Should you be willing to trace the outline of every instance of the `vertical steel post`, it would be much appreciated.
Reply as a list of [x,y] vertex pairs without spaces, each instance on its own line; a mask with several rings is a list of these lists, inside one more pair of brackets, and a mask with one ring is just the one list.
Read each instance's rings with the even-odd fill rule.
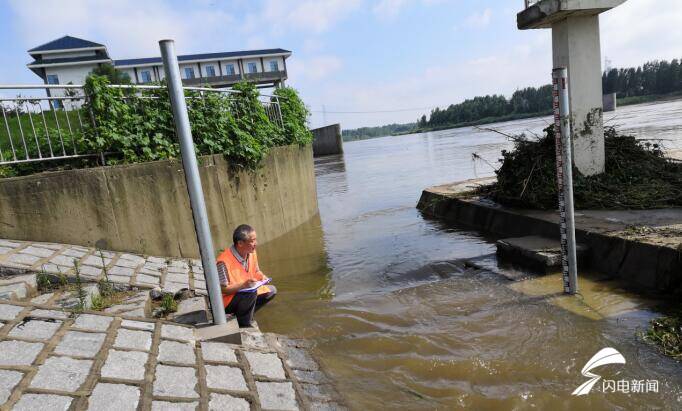
[[173,40],[163,40],[159,41],[168,87],[176,130],[180,144],[182,159],[196,233],[201,255],[208,293],[215,325],[225,324],[226,320],[217,270],[211,234],[191,132],[186,103],[180,75],[178,63]]
[[567,68],[555,68],[552,73],[553,81],[553,104],[555,125],[554,129],[555,135],[556,159],[557,177],[559,200],[560,226],[564,293],[574,294],[578,291],[577,280],[577,267],[575,229],[573,197],[571,134]]

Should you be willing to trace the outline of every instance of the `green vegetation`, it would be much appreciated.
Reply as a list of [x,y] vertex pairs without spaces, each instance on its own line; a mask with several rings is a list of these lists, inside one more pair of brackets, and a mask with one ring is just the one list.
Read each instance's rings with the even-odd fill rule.
[[603,73],[602,80],[602,86],[605,93],[617,93],[617,98],[639,97],[657,95],[664,95],[677,92],[682,92],[682,66],[678,59],[674,59],[670,62],[665,60],[648,62],[639,67],[624,68],[618,69],[614,68]]
[[647,331],[643,335],[644,339],[651,342],[659,347],[663,353],[678,360],[682,360],[682,310],[679,310],[671,315],[651,320]]
[[343,141],[351,141],[392,135],[405,134],[415,132],[417,123],[408,123],[406,124],[392,124],[376,127],[364,127],[356,129],[342,131]]
[[[28,150],[35,155],[38,147],[48,153],[48,132],[54,147],[57,120],[61,124],[62,136],[71,149],[75,146],[78,153],[106,153],[106,165],[134,163],[178,158],[180,154],[167,89],[125,89],[108,87],[111,82],[107,76],[89,75],[85,85],[86,102],[82,109],[67,113],[62,111],[46,112],[46,118],[57,116],[56,120],[36,123],[35,114],[21,113],[9,119],[12,136],[18,136],[19,123],[25,130],[33,130],[29,122],[33,119],[39,143],[27,139]],[[197,155],[223,154],[234,168],[256,169],[271,148],[289,144],[305,145],[313,141],[307,126],[308,111],[295,90],[288,88],[277,89],[281,105],[283,128],[270,121],[263,105],[259,100],[259,92],[253,84],[245,82],[233,86],[238,93],[222,93],[186,91],[186,99]],[[99,156],[57,161],[19,164],[0,167],[0,177],[24,175],[47,170],[100,166]],[[74,132],[66,135],[64,123],[68,115]],[[7,158],[10,144],[3,138],[4,145],[0,147]],[[79,114],[82,119],[82,129],[77,118]]]
[[114,67],[113,65],[104,63],[92,70],[91,74],[102,76],[106,77],[111,84],[130,84],[131,82],[130,76],[126,73]]
[[[619,136],[613,128],[606,128],[605,136],[606,171],[598,175],[585,177],[575,168],[573,169],[574,201],[576,209],[644,209],[677,206],[682,206],[682,164],[673,162],[665,158],[660,145],[637,141],[633,136]],[[537,141],[528,140],[523,136],[514,138],[514,150],[502,152],[501,166],[496,172],[498,182],[478,189],[479,193],[505,205],[517,207],[537,209],[555,209],[557,205],[557,189],[555,165],[555,148],[554,127],[550,126],[545,131],[545,135]]]
[[296,144],[303,146],[312,142],[313,138],[312,134],[307,125],[307,121],[310,113],[303,102],[295,89],[287,87],[282,87],[275,90],[274,94],[279,98],[284,130],[284,144]]
[[423,116],[418,123],[418,129],[423,130],[446,127],[457,127],[474,123],[484,120],[488,122],[497,121],[507,116],[522,115],[535,115],[550,114],[552,105],[552,88],[549,84],[539,88],[529,87],[515,92],[508,101],[503,95],[489,95],[466,100],[459,104],[451,105],[443,111],[437,108],[432,111],[428,120]]
[[39,292],[49,292],[52,288],[52,281],[49,275],[45,272],[44,268],[41,268],[40,272],[37,273],[36,278],[37,288]]
[[77,311],[82,311],[85,309],[86,305],[87,292],[84,290],[83,285],[81,279],[79,266],[78,261],[74,258],[73,262],[75,277],[74,289],[79,302],[76,308]]
[[178,307],[178,304],[173,295],[174,294],[164,294],[159,307],[161,311],[160,315],[163,316],[176,312]]

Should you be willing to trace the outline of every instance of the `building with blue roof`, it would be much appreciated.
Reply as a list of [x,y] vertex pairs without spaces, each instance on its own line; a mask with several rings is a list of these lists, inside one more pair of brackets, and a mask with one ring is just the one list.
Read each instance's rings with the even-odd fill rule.
[[[34,60],[26,66],[43,79],[45,84],[83,84],[88,74],[95,68],[104,64],[111,64],[129,75],[132,84],[142,84],[160,81],[165,77],[161,57],[151,57],[131,59],[113,60],[109,55],[105,45],[67,35],[31,49],[27,51]],[[227,88],[242,80],[252,81],[261,88],[282,86],[287,78],[286,59],[291,55],[291,51],[277,48],[269,49],[183,55],[178,56],[181,76],[186,86],[209,86],[217,88]],[[52,96],[61,94],[52,90]]]

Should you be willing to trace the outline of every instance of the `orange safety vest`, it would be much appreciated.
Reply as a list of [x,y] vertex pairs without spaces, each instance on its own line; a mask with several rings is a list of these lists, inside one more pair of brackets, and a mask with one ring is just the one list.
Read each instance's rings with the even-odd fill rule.
[[[256,252],[253,252],[248,259],[248,270],[245,270],[243,266],[236,258],[229,247],[217,257],[217,262],[223,262],[227,268],[228,274],[228,280],[229,284],[235,284],[243,282],[249,279],[256,281],[259,281],[263,279],[262,274],[258,273],[258,261]],[[223,294],[223,301],[224,307],[227,307],[233,298],[235,294]],[[257,290],[258,295],[264,294],[270,292],[269,288],[265,286],[261,286]]]

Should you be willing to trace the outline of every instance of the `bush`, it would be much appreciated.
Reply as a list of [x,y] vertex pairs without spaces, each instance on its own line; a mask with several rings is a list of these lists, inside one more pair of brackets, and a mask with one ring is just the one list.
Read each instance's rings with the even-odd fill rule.
[[[675,163],[665,158],[659,145],[638,141],[632,136],[618,135],[614,128],[606,128],[605,133],[605,148],[606,164],[604,173],[586,177],[573,167],[574,203],[576,209],[642,209],[682,206],[682,164]],[[531,141],[524,138],[515,138],[514,150],[502,152],[501,167],[496,171],[497,183],[480,188],[478,192],[502,204],[510,206],[537,209],[556,209],[558,205],[555,159],[555,144],[554,129],[553,125],[544,130],[546,134],[537,141]]]
[[282,115],[285,140],[285,144],[296,144],[303,146],[311,143],[313,139],[312,134],[307,125],[308,118],[310,113],[294,88],[283,87],[275,90],[275,95],[279,98],[280,108]]
[[[254,170],[272,147],[291,144],[303,145],[312,142],[312,135],[306,125],[308,112],[295,90],[288,88],[275,91],[280,98],[284,128],[280,127],[269,119],[265,108],[259,100],[260,95],[254,84],[243,82],[232,87],[238,93],[226,93],[187,91],[185,93],[196,155],[223,154],[233,168]],[[111,88],[109,77],[91,74],[85,84],[86,103],[80,110],[80,115],[85,119],[93,118],[94,122],[84,121],[84,132],[70,134],[65,142],[74,145],[78,153],[106,153],[106,164],[126,164],[180,158],[180,151],[167,89],[163,87],[159,89]],[[74,159],[13,165],[0,167],[0,178],[30,174],[51,169],[84,168],[99,165],[99,159],[93,156]],[[55,129],[50,134],[57,134]]]

